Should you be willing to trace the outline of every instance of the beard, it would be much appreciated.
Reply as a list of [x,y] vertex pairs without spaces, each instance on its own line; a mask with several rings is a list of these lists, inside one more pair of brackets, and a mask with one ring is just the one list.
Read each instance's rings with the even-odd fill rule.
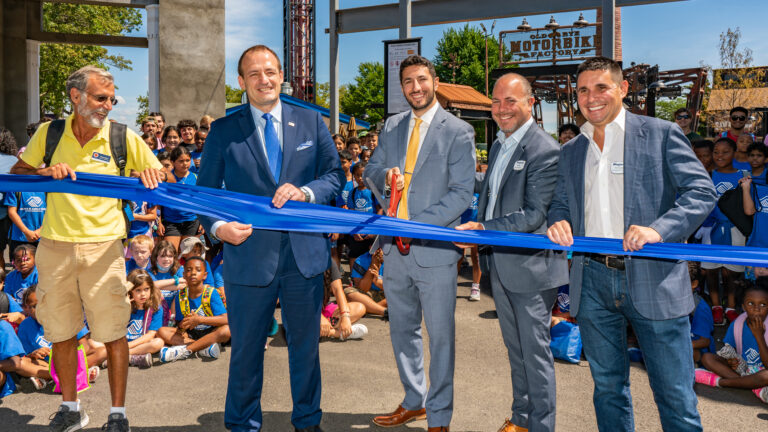
[[435,97],[435,93],[436,92],[433,91],[429,92],[425,92],[425,96],[424,101],[421,105],[415,105],[410,98],[406,97],[407,102],[411,106],[413,110],[420,110],[427,107],[431,105]]
[[[106,124],[109,111],[104,108],[100,108],[90,109],[87,108],[87,99],[84,97],[78,105],[76,111],[78,115],[83,117],[90,126],[96,128],[103,128]],[[100,114],[105,115],[103,119],[94,116],[94,114]]]

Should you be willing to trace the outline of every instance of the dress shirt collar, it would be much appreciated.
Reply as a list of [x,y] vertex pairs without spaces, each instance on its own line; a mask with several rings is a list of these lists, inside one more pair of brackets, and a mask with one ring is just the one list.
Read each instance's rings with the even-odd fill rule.
[[[257,108],[253,105],[249,103],[249,106],[254,119],[257,125],[263,125],[264,120],[262,117],[265,113]],[[274,119],[277,123],[282,123],[282,106],[280,101],[278,101],[274,108],[269,112]]]
[[510,145],[519,143],[528,130],[534,122],[533,117],[530,117],[525,123],[514,132],[508,136],[503,132],[498,130],[497,134],[497,138],[504,148]]
[[[606,124],[606,129],[611,128],[618,128],[619,131],[623,133],[625,132],[626,114],[626,110],[622,107],[620,111],[614,120],[607,125]],[[590,122],[585,122],[581,127],[581,133],[585,135],[588,139],[593,140],[594,138],[594,127]]]
[[433,106],[420,117],[417,116],[413,110],[411,110],[411,121],[415,121],[415,118],[420,118],[428,127],[432,122],[440,104],[436,101]]

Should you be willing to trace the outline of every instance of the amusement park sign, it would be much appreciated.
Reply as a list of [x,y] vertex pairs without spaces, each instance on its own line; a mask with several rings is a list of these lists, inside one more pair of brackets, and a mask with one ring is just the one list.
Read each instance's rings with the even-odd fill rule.
[[521,30],[501,32],[499,41],[500,45],[500,62],[502,66],[514,64],[537,63],[557,63],[575,61],[580,61],[598,54],[598,41],[595,23],[585,27],[564,26],[554,30],[544,29]]

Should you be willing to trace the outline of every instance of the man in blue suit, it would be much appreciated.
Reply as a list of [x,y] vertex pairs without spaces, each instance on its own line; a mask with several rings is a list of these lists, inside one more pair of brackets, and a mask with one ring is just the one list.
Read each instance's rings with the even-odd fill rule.
[[[330,264],[329,242],[322,234],[257,230],[237,222],[226,223],[207,217],[199,216],[207,231],[224,242],[224,271],[232,349],[225,413],[225,425],[234,431],[260,431],[262,424],[261,396],[263,376],[263,351],[276,303],[279,298],[289,353],[291,391],[293,400],[292,422],[297,431],[319,431],[322,413],[320,409],[321,383],[318,349],[320,314],[323,296],[323,273]],[[339,193],[345,179],[331,135],[317,112],[280,104],[279,93],[283,75],[277,55],[266,46],[258,45],[245,50],[238,62],[239,84],[247,93],[249,104],[238,112],[214,122],[206,142],[197,184],[205,186],[270,197],[274,206],[280,208],[289,200],[326,204]]]
[[621,239],[628,254],[620,256],[574,253],[570,277],[571,313],[578,318],[586,354],[595,385],[593,399],[600,431],[634,431],[634,425],[629,380],[629,361],[627,349],[627,323],[631,324],[642,349],[649,378],[664,430],[691,431],[702,429],[693,387],[694,371],[688,314],[693,310],[694,305],[687,265],[685,261],[632,257],[631,252],[642,249],[645,244],[663,242],[683,242],[704,220],[717,202],[712,182],[679,127],[663,120],[635,115],[624,110],[622,103],[628,88],[619,64],[610,59],[599,57],[582,62],[577,71],[577,92],[579,107],[588,121],[581,128],[581,134],[563,146],[559,162],[557,186],[548,214],[548,238],[565,247],[573,244],[573,235]]

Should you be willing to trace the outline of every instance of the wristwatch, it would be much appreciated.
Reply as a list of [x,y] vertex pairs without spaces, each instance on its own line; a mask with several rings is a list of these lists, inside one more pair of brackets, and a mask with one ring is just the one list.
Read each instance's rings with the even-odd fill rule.
[[309,203],[311,200],[311,196],[308,188],[304,186],[300,188],[304,195],[304,202]]

